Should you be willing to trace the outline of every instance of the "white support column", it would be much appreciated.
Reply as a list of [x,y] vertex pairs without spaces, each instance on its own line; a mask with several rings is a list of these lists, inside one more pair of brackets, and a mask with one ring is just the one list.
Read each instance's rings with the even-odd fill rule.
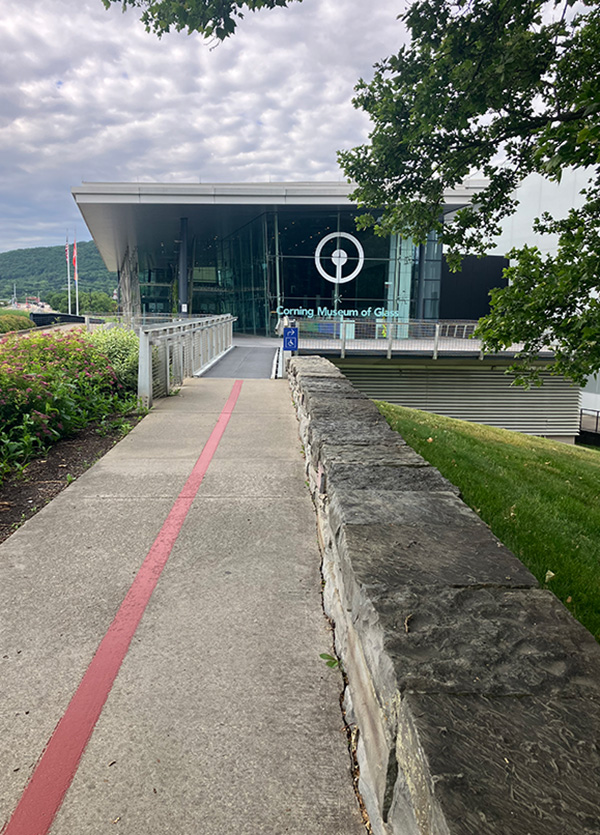
[[341,359],[345,359],[346,345],[346,324],[345,320],[341,320],[340,323],[341,350]]

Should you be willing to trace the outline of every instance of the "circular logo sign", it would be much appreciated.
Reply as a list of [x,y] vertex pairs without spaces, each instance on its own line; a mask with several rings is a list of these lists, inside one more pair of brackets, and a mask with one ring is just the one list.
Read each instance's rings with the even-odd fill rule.
[[[360,243],[357,238],[348,233],[342,232],[334,232],[324,237],[320,242],[315,253],[315,264],[320,274],[327,280],[335,284],[341,284],[346,283],[354,279],[360,272],[364,265],[364,251]],[[339,239],[345,239],[351,241],[356,251],[356,256],[349,256],[345,249],[339,247]],[[338,246],[329,257],[321,255],[325,244],[333,240],[338,240]],[[354,257],[357,261],[355,269],[348,275],[343,276],[343,267],[348,261],[350,257]],[[323,260],[328,267],[328,262],[332,262],[335,272],[335,276],[324,268]]]

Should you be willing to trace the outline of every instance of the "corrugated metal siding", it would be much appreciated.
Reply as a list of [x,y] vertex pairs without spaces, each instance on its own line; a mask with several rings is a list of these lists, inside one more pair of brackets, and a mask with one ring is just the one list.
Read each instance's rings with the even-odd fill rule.
[[527,390],[518,386],[511,386],[511,378],[498,368],[457,368],[347,367],[340,363],[340,368],[357,388],[372,398],[452,417],[536,435],[558,435],[573,436],[579,433],[579,408],[580,390],[562,378],[543,374],[544,385]]

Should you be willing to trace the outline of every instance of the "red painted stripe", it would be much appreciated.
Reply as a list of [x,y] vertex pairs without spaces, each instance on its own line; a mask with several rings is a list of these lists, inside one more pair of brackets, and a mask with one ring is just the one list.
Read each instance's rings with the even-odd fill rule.
[[184,487],[175,502],[86,672],[65,713],[59,722],[29,781],[11,818],[3,831],[7,835],[46,835],[77,770],[82,755],[89,740],[141,619],[200,485],[222,437],[240,393],[242,381],[236,381],[226,404]]

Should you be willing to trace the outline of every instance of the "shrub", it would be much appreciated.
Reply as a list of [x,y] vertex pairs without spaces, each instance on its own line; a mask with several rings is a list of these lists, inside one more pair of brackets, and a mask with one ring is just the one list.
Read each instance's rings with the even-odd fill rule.
[[14,331],[19,331],[35,327],[34,323],[27,316],[17,313],[3,313],[0,317],[0,333],[4,334]]
[[129,411],[136,406],[136,399],[125,393],[106,357],[91,341],[87,334],[77,331],[48,333],[35,333],[27,337],[7,336],[0,340],[0,477],[16,465],[21,465],[56,441],[109,414]]
[[118,381],[126,391],[137,393],[139,345],[139,338],[134,331],[118,327],[95,330],[91,335],[91,341],[100,351],[106,355],[116,375]]

